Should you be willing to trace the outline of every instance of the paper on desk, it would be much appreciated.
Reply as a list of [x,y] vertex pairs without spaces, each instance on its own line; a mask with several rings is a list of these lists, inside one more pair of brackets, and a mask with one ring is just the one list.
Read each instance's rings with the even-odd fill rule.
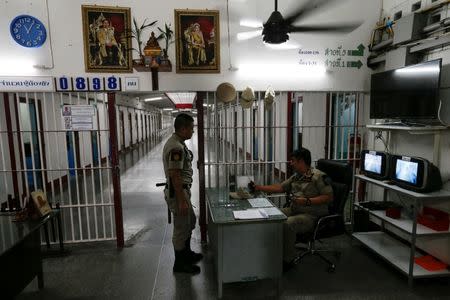
[[237,219],[261,219],[268,218],[268,216],[267,212],[262,209],[250,209],[246,210],[241,210],[233,211],[234,218]]
[[252,207],[273,207],[273,204],[266,198],[250,198],[252,199],[248,199],[248,201]]
[[264,209],[268,216],[270,216],[283,215],[283,211],[282,213],[277,207],[267,207],[269,208],[264,208]]

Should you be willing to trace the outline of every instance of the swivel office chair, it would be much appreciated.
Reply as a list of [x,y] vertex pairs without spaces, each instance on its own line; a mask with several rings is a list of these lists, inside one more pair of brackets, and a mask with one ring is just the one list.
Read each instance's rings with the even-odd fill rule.
[[317,255],[328,264],[328,272],[334,272],[336,265],[330,260],[321,254],[325,252],[333,253],[339,256],[341,252],[331,249],[316,249],[316,241],[321,242],[321,239],[337,236],[345,233],[345,224],[343,214],[344,209],[349,193],[353,175],[351,165],[346,162],[332,160],[320,159],[317,163],[317,168],[327,174],[327,180],[332,187],[333,191],[333,200],[329,205],[329,214],[319,218],[313,231],[308,234],[297,235],[297,241],[307,243],[307,247],[305,252],[300,252],[294,262],[297,263],[304,257],[308,255]]

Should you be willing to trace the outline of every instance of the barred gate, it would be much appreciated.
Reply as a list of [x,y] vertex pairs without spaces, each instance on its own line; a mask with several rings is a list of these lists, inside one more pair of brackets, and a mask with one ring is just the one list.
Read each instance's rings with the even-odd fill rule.
[[[283,181],[291,174],[288,161],[290,152],[300,147],[306,147],[311,151],[313,162],[320,158],[338,159],[352,162],[355,172],[358,165],[359,152],[363,143],[362,129],[365,125],[360,124],[364,95],[358,92],[329,93],[319,92],[281,92],[276,94],[275,101],[270,105],[264,101],[264,92],[256,92],[256,99],[249,108],[243,108],[240,102],[239,93],[236,94],[236,101],[229,103],[220,103],[213,92],[198,93],[197,105],[199,121],[200,211],[200,223],[202,231],[202,239],[206,240],[206,208],[204,202],[204,189],[208,187],[223,187],[234,191],[237,176],[253,175],[259,184],[270,184]],[[274,195],[278,204],[282,205],[283,195]]]
[[[4,103],[4,119],[0,121],[0,185],[1,189],[0,200],[6,210],[13,209],[15,205],[24,208],[32,190],[42,189],[46,194],[49,202],[53,204],[59,203],[61,210],[65,242],[84,242],[116,239],[116,235],[113,194],[120,200],[120,184],[118,190],[113,189],[113,176],[119,176],[111,164],[111,145],[117,142],[116,135],[111,135],[108,114],[108,94],[87,93],[3,93]],[[63,120],[61,112],[62,105],[91,105],[95,107],[94,130],[67,131],[63,129]],[[114,123],[111,129],[116,128]]]

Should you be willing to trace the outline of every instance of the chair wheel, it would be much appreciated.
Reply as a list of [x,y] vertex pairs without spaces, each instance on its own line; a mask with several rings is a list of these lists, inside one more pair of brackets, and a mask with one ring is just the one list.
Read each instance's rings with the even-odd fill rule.
[[330,273],[334,273],[335,271],[335,265],[332,265],[328,267],[327,272]]

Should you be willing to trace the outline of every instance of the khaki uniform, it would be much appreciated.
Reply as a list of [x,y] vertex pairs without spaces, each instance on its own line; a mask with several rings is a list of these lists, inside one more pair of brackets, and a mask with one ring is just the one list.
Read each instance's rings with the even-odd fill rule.
[[[296,234],[299,234],[311,232],[314,228],[315,223],[319,217],[328,213],[328,204],[306,206],[297,204],[292,201],[290,207],[282,209],[285,214],[288,218],[284,224],[284,245],[283,249],[284,253],[284,260],[288,262],[295,258],[296,254],[295,246]],[[332,195],[333,193],[332,187],[323,180],[326,174],[316,169],[310,169],[306,174],[302,175],[295,174],[281,184],[284,191],[298,197],[313,198],[320,195]]]
[[[167,185],[164,191],[165,199],[170,210],[173,214],[174,227],[172,240],[175,251],[179,251],[184,249],[186,240],[190,239],[192,231],[195,227],[196,219],[190,199],[191,195],[190,189],[192,182],[193,171],[192,166],[193,154],[187,147],[182,139],[175,133],[168,139],[163,150],[163,164]],[[183,186],[183,191],[188,202],[189,207],[187,216],[179,216],[177,213],[177,202],[173,186],[171,189],[171,183],[169,173],[169,169],[176,169],[181,170],[181,174]]]

